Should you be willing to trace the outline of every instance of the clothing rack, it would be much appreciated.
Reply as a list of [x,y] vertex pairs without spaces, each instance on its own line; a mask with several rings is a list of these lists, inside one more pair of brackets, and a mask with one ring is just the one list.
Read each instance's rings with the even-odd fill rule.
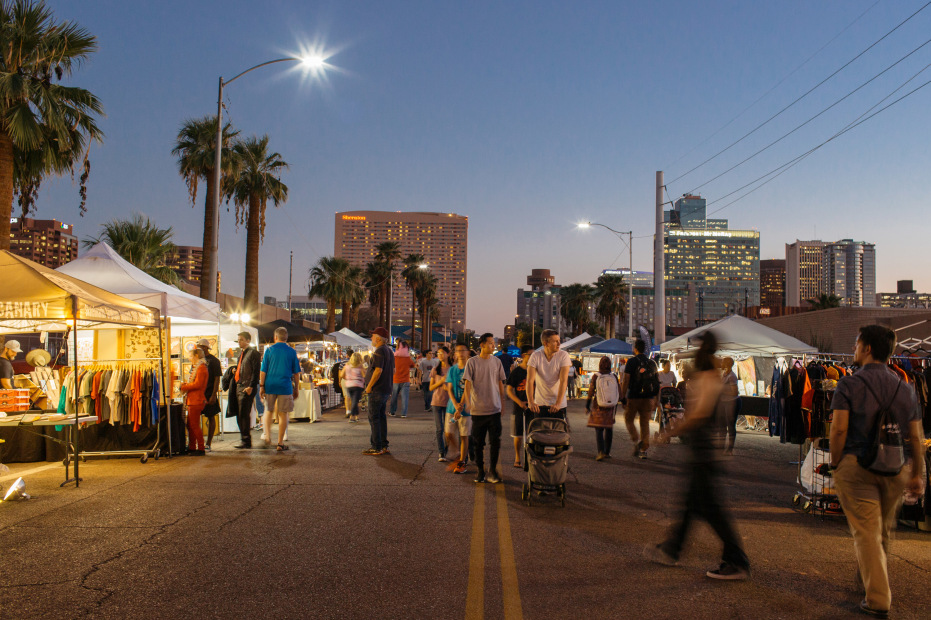
[[[149,358],[101,359],[75,362],[75,371],[81,367],[90,367],[101,364],[126,363],[138,363],[159,362],[161,396],[169,413],[169,421],[167,425],[169,452],[171,443],[170,404],[167,395],[165,382],[165,371],[162,357]],[[79,457],[86,462],[86,457],[133,456],[138,456],[144,465],[151,456],[157,461],[161,454],[160,446],[161,440],[160,434],[161,428],[161,413],[160,408],[157,415],[155,444],[149,449],[85,452],[80,452]],[[159,339],[159,348],[162,353],[162,339],[160,334]]]

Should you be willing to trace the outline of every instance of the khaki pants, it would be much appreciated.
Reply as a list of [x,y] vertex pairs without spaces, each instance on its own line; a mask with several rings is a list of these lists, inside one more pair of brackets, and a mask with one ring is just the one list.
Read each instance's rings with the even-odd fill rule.
[[859,568],[866,594],[866,600],[869,607],[879,610],[889,610],[891,603],[891,594],[888,577],[887,558],[891,547],[898,510],[903,500],[903,494],[908,478],[908,468],[904,468],[897,477],[889,477],[873,474],[859,465],[855,455],[845,455],[833,474],[840,502],[852,533]]

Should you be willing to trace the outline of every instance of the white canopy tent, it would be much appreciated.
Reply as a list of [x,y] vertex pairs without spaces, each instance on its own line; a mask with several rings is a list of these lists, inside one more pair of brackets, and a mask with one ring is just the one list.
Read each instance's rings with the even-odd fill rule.
[[809,345],[797,339],[738,315],[732,315],[696,329],[662,344],[661,352],[680,353],[698,348],[700,335],[709,330],[714,332],[718,340],[718,353],[724,355],[746,355],[762,357],[773,357],[792,354],[817,353],[817,348]]
[[371,342],[355,333],[351,330],[347,328],[343,328],[339,330],[327,335],[336,341],[339,346],[344,347],[362,348],[366,349],[371,348]]
[[583,333],[560,344],[560,349],[564,350],[570,347],[579,342],[581,342],[592,337],[588,332],[583,332]]

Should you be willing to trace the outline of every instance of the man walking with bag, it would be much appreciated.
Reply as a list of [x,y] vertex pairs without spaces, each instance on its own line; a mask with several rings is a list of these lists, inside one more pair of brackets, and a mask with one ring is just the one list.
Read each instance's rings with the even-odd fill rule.
[[[862,368],[854,374],[840,379],[832,401],[833,417],[830,435],[831,464],[838,496],[851,531],[865,597],[860,603],[860,611],[876,617],[887,618],[891,603],[887,564],[898,511],[906,488],[914,495],[921,495],[924,483],[924,450],[920,411],[915,391],[885,365],[897,345],[895,333],[885,326],[871,325],[860,328],[854,351],[854,363]],[[906,444],[911,458],[911,466],[906,468]]]
[[[646,343],[638,338],[633,347],[635,355],[626,362],[620,394],[626,394],[626,399],[622,401],[625,405],[625,422],[632,441],[635,443],[634,456],[645,460],[650,441],[650,419],[656,408],[656,401],[659,391],[658,371],[655,363],[645,356]],[[640,432],[638,437],[635,421],[639,417]]]

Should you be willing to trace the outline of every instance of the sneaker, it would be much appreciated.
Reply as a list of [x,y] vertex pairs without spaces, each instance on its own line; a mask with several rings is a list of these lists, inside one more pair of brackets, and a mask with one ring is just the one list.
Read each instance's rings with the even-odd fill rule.
[[867,602],[864,598],[859,604],[859,608],[861,612],[875,617],[882,618],[888,618],[888,611],[884,610],[880,610],[869,607]]
[[476,483],[482,484],[486,482],[486,477],[482,474],[480,473],[474,480],[475,484]]
[[242,442],[235,445],[234,446],[235,449],[251,449],[252,447],[251,443],[248,443]]
[[664,550],[661,545],[649,545],[644,549],[643,556],[647,559],[655,563],[667,566],[675,566],[678,564],[678,560]]
[[603,457],[605,459],[611,459],[611,455],[609,454],[604,454]]
[[605,455],[603,453],[599,452],[595,458],[596,461],[600,461],[604,459],[605,457]]
[[635,457],[639,457],[640,451],[641,453],[640,446],[640,442],[637,442],[634,447],[633,452],[633,456]]
[[456,465],[456,466],[453,471],[454,474],[463,474],[467,473],[467,469],[465,463],[461,461]]
[[211,452],[212,450],[212,449],[211,445],[207,444],[206,446],[205,444],[205,449],[207,452]]
[[724,580],[732,580],[736,581],[741,580],[745,580],[749,578],[749,570],[736,567],[727,563],[722,563],[718,569],[707,571],[706,576],[713,579]]
[[444,456],[439,456],[438,461],[438,462],[443,463],[450,461]]
[[403,418],[407,418],[407,415],[405,414],[403,414],[399,417]]
[[381,454],[381,451],[373,448],[370,448],[365,450],[361,453],[364,455],[377,455]]
[[486,481],[491,484],[497,484],[501,482],[501,480],[498,476],[493,473],[492,473],[487,476]]
[[394,417],[396,417],[396,414],[392,412],[389,412],[389,416]]
[[381,450],[380,451],[379,453],[383,455],[390,455],[390,450],[386,447]]
[[639,450],[637,456],[640,459],[647,459],[647,451],[645,450]]

